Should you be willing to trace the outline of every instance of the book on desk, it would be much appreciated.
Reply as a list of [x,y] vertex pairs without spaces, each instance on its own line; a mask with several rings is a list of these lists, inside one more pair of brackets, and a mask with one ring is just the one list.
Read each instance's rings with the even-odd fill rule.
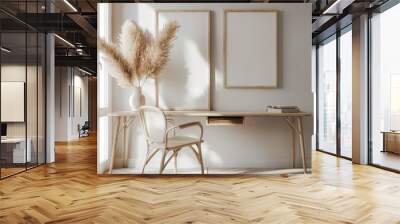
[[267,106],[267,112],[276,113],[299,113],[300,111],[300,109],[296,106],[284,106],[280,105],[278,106]]

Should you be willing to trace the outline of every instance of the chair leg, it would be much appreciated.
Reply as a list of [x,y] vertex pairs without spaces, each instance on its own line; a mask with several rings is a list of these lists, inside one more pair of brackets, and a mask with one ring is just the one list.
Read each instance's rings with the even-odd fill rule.
[[144,163],[142,169],[142,174],[144,174],[145,166],[146,166],[148,162],[148,158],[150,153],[150,148],[148,144],[147,143],[147,148],[146,159],[145,157]]
[[174,151],[174,171],[176,175],[177,173],[177,159],[179,151],[178,149],[175,153]]
[[160,165],[160,169],[159,174],[162,174],[163,171],[165,167],[164,167],[165,165],[166,151],[165,149],[162,149],[162,156]]
[[155,156],[158,151],[160,151],[160,148],[156,148],[151,152],[150,148],[149,147],[148,152],[146,156],[146,161],[145,159],[142,171],[142,175],[144,172],[145,166],[147,166],[151,159]]
[[197,144],[196,145],[198,149],[198,157],[201,168],[201,173],[204,174],[204,167],[202,153],[201,147],[201,143]]

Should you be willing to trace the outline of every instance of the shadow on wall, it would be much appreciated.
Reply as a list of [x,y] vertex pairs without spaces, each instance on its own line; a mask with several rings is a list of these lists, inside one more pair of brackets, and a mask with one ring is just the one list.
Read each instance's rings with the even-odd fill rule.
[[[159,105],[164,108],[174,107],[170,104],[179,105],[183,108],[188,107],[184,105],[200,105],[203,109],[204,99],[209,99],[209,83],[210,67],[208,53],[210,54],[208,47],[210,39],[205,40],[203,37],[196,37],[200,32],[189,33],[191,24],[184,22],[182,22],[180,31],[178,33],[172,49],[170,61],[160,78],[162,85],[159,85]],[[164,22],[174,20],[175,15],[171,15],[173,18],[167,18],[160,13],[159,15],[158,13],[160,24],[164,24]],[[198,46],[203,42],[207,46]],[[198,44],[196,39],[202,40]],[[185,95],[181,94],[179,90],[185,93]],[[192,35],[197,35],[194,37],[190,36]],[[188,15],[182,15],[186,17]]]
[[[184,98],[185,102],[181,102],[182,105],[189,104],[190,106],[191,102],[189,101],[196,101],[203,98],[208,95],[209,84],[206,79],[202,78],[203,74],[199,74],[199,70],[195,69],[197,66],[201,67],[210,66],[205,58],[201,53],[197,45],[191,40],[185,40],[183,44],[181,45],[186,46],[179,48],[180,54],[184,56],[185,63],[183,65],[179,65],[176,61],[171,61],[168,67],[168,72],[175,74],[179,74],[179,79],[172,79],[167,77],[161,81],[167,86],[184,86],[186,93],[189,93],[188,97]],[[160,105],[168,108],[167,103],[165,98],[171,98],[174,96],[170,96],[167,92],[167,94],[160,95]],[[191,61],[190,59],[191,57],[199,58],[203,59],[199,61]]]

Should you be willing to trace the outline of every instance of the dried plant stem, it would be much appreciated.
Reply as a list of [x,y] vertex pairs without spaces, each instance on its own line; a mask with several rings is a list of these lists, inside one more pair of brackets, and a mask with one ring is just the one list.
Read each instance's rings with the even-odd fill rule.
[[119,44],[118,46],[112,43],[108,43],[99,37],[99,49],[107,56],[107,60],[105,62],[110,68],[110,75],[115,78],[121,87],[133,87],[135,86],[142,87],[148,78],[157,78],[165,67],[169,59],[172,43],[175,38],[179,28],[179,25],[175,22],[168,23],[155,39],[149,32],[143,30],[132,21],[125,21],[123,25],[119,38]]

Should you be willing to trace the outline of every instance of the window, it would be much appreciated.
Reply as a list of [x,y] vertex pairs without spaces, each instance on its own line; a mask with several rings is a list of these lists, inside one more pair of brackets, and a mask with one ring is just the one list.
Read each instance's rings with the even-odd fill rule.
[[318,136],[318,143],[317,148],[320,150],[332,153],[336,153],[336,131],[337,133],[336,126],[336,80],[337,75],[336,66],[336,38],[333,38],[319,46],[318,51]]
[[345,157],[352,158],[352,37],[351,26],[349,26],[346,31],[345,29],[340,37],[340,155]]
[[370,152],[370,161],[372,164],[395,170],[400,170],[400,81],[400,65],[399,61],[400,43],[400,31],[397,24],[400,20],[400,6],[399,4],[379,14],[374,14],[371,20],[371,70],[370,85],[371,89],[370,98],[370,139],[372,142]]
[[400,73],[398,74],[390,74],[390,118],[389,116],[390,122],[390,130],[400,130],[400,99],[399,101],[400,93]]
[[352,26],[349,25],[333,36],[319,44],[317,58],[318,67],[317,88],[318,93],[317,102],[318,119],[317,126],[317,149],[321,151],[326,152],[350,159],[352,156]]

